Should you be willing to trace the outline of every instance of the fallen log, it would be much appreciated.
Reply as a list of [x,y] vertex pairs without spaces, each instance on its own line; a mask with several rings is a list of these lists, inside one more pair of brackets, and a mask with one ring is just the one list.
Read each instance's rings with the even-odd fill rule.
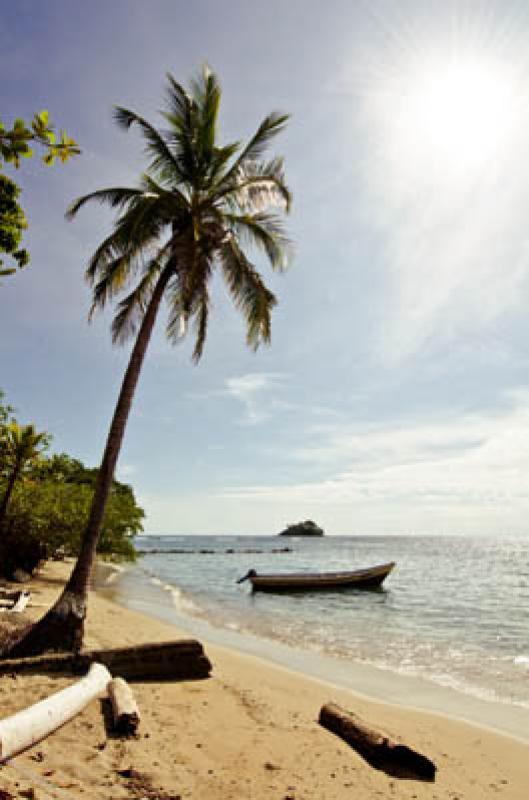
[[109,682],[108,689],[108,693],[112,709],[114,730],[119,733],[127,735],[135,734],[140,722],[140,713],[133,693],[129,685],[122,678],[118,677]]
[[437,767],[431,760],[407,746],[394,741],[368,726],[360,720],[358,716],[343,709],[335,703],[329,703],[321,707],[319,721],[322,726],[341,737],[348,743],[373,766],[394,776],[403,777],[413,777],[428,781],[434,781]]
[[211,664],[204,652],[202,644],[196,640],[191,639],[166,642],[144,644],[120,648],[83,651],[78,654],[66,653],[50,653],[35,657],[0,660],[0,675],[16,673],[71,672],[83,674],[93,662],[101,662],[114,674],[131,681],[154,680],[177,680],[200,679],[208,677],[211,671]]
[[103,665],[95,663],[91,667],[87,675],[76,683],[57,693],[7,718],[0,721],[0,763],[16,755],[39,741],[70,720],[86,707],[90,701],[107,693],[107,686],[111,679],[111,675]]
[[190,639],[170,642],[150,643],[129,647],[93,651],[88,654],[91,660],[98,660],[105,664],[112,673],[120,676],[127,680],[170,680],[199,679],[208,677],[211,671],[211,664],[204,652],[202,644],[198,641]]

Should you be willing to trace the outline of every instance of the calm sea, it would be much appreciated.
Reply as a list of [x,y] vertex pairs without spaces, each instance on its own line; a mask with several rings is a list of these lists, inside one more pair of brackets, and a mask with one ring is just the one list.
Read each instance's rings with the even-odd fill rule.
[[[214,627],[290,644],[297,648],[416,677],[484,699],[529,708],[529,540],[450,537],[407,537],[327,536],[321,539],[244,536],[140,536],[136,543],[143,554],[138,567],[143,578],[169,589],[178,613],[207,620]],[[236,580],[253,567],[259,572],[318,571],[366,567],[388,561],[397,561],[397,566],[380,592],[349,591],[284,595],[252,594],[248,583],[237,585]],[[282,547],[290,547],[292,552],[273,552]]]

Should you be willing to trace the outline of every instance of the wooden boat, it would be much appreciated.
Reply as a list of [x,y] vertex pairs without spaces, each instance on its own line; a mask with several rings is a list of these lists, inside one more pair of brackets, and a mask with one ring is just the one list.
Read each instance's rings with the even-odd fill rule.
[[241,583],[247,579],[251,582],[253,591],[280,592],[323,590],[338,590],[347,588],[368,589],[378,588],[393,569],[396,562],[391,562],[368,568],[349,571],[314,573],[295,573],[259,574],[253,569],[236,582]]

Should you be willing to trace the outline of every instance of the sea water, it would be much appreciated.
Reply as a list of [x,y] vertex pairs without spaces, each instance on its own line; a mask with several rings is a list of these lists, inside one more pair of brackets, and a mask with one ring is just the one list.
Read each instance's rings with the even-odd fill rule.
[[[153,578],[174,589],[174,599],[181,612],[206,619],[214,625],[249,633],[305,649],[417,676],[473,694],[529,708],[529,540],[517,539],[400,536],[382,537],[343,536],[316,538],[197,536],[138,537],[137,546],[143,553],[139,567]],[[259,572],[321,571],[366,567],[392,560],[398,564],[381,591],[369,592],[355,590],[280,594],[251,593],[249,584],[235,582],[252,567]]]
[[[135,572],[140,584],[150,581],[170,592],[176,609],[190,619],[205,620],[219,631],[234,631],[350,663],[360,664],[414,677],[482,699],[529,709],[529,539],[408,536],[326,536],[322,538],[292,538],[272,536],[194,536],[141,536],[136,543],[142,554]],[[251,567],[259,572],[330,571],[368,567],[393,560],[397,564],[380,591],[353,590],[282,594],[252,593],[250,583],[236,583]]]

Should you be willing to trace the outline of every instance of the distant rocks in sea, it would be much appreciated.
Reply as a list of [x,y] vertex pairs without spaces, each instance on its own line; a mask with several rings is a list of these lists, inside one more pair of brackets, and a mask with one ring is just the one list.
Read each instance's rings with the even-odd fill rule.
[[282,536],[323,536],[324,532],[322,528],[317,525],[313,520],[306,520],[304,521],[289,525],[277,535]]

